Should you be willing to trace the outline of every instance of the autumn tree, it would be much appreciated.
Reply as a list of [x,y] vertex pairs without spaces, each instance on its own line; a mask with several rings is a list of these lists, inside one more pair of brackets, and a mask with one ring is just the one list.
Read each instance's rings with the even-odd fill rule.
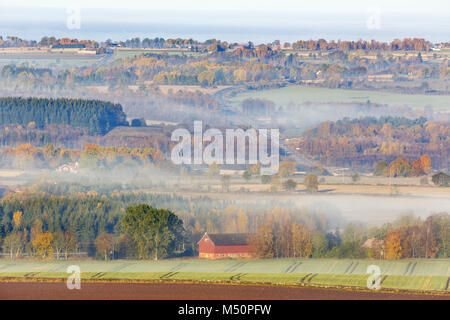
[[302,224],[298,224],[294,222],[291,224],[292,244],[292,257],[307,258],[312,254],[312,244],[310,234],[308,229]]
[[110,253],[114,254],[114,246],[115,244],[114,239],[112,235],[108,233],[102,233],[95,239],[94,243],[96,247],[98,253],[100,253],[104,258],[104,260],[108,260],[108,257]]
[[401,258],[402,254],[401,240],[401,235],[399,231],[395,230],[388,230],[386,238],[384,239],[385,243],[385,255],[386,259],[397,259]]
[[237,228],[239,233],[248,233],[249,231],[249,221],[247,213],[242,209],[241,208],[238,212],[237,223]]
[[304,225],[290,221],[289,217],[281,218],[281,219],[274,217],[275,220],[269,217],[262,225],[260,225],[256,234],[251,235],[249,240],[256,256],[262,258],[285,257],[300,257],[305,258],[310,256],[312,252],[312,244],[309,231]]
[[295,162],[289,161],[284,161],[279,165],[279,169],[278,174],[280,177],[286,177],[290,176],[294,174],[296,170]]
[[54,235],[52,233],[48,232],[44,232],[37,235],[35,239],[32,242],[33,247],[35,248],[35,252],[43,259],[47,257],[52,256],[53,252],[53,250],[52,243],[54,239]]
[[398,158],[392,162],[389,166],[388,171],[388,176],[391,177],[397,177],[401,176],[402,177],[406,177],[410,175],[411,168],[407,160],[403,158]]
[[423,154],[419,159],[412,162],[411,167],[411,175],[414,176],[420,176],[429,173],[431,169],[431,161],[430,157],[426,154]]
[[32,247],[31,248],[31,254],[37,254],[36,252],[36,248],[33,244],[33,240],[34,242],[41,233],[42,235],[43,229],[43,225],[41,219],[36,219],[30,231],[30,242]]
[[319,183],[318,182],[318,178],[316,175],[310,174],[305,179],[304,183],[305,187],[308,192],[317,192]]
[[254,164],[256,165],[252,165],[250,168],[250,171],[252,175],[259,175],[260,173],[260,165],[258,164]]
[[425,174],[425,172],[421,161],[420,160],[416,160],[411,163],[411,175],[414,176],[421,176]]
[[78,245],[75,238],[73,234],[70,230],[66,230],[64,233],[64,238],[63,249],[65,258],[67,261],[69,254],[69,252],[73,251],[77,249]]
[[431,158],[426,154],[425,154],[420,157],[420,161],[422,166],[422,169],[426,175],[428,173],[431,171]]
[[272,228],[270,225],[264,224],[259,227],[257,233],[250,236],[249,239],[249,243],[253,249],[255,257],[264,258],[273,258],[275,254],[274,241],[274,236]]
[[14,225],[14,229],[19,229],[22,221],[22,211],[17,211],[13,213],[13,219]]

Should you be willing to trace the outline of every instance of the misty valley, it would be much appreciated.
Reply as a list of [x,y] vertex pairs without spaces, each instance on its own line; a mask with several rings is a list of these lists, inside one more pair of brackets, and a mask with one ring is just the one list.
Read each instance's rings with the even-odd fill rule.
[[450,149],[449,42],[436,43],[422,38],[397,39],[390,41],[298,40],[294,42],[240,43],[215,39],[201,40],[175,38],[134,38],[122,41],[48,37],[34,40],[10,36],[0,38],[0,278],[62,278],[69,263],[82,265],[86,279],[123,281],[235,281],[330,286],[365,287],[369,263],[380,264],[386,272],[383,285],[392,289],[448,293],[448,268],[450,252]]

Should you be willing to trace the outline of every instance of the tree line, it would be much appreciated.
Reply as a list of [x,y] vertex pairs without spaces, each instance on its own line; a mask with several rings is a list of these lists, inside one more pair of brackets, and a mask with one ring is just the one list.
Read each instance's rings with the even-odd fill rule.
[[[15,194],[6,194],[0,202],[0,241],[3,253],[15,259],[24,255],[46,258],[53,256],[61,258],[80,251],[101,259],[120,258],[159,258],[181,254],[193,254],[195,247],[191,235],[205,233],[247,233],[255,256],[264,258],[293,257],[381,258],[386,259],[413,258],[444,258],[450,255],[449,237],[450,219],[447,213],[433,214],[424,220],[411,216],[404,216],[382,226],[369,228],[359,224],[349,224],[343,228],[329,217],[319,213],[313,214],[304,209],[295,209],[275,203],[263,203],[238,206],[232,202],[201,197],[191,198],[172,195],[161,195],[114,189],[116,186],[99,187],[96,191],[81,185],[38,184]],[[185,251],[190,246],[194,247]]]
[[55,99],[49,98],[40,98],[4,97],[0,97],[0,125],[16,124],[25,125],[32,123],[41,128],[49,124],[65,124],[77,127],[84,127],[88,128],[90,134],[104,134],[116,127],[122,125],[127,125],[126,116],[122,109],[121,105],[99,100],[90,100],[59,98]]
[[253,248],[255,256],[262,258],[291,257],[306,258],[312,257],[317,258],[327,257],[342,258],[373,258],[378,259],[429,258],[447,258],[450,254],[450,216],[446,214],[433,214],[423,221],[413,216],[402,216],[392,223],[387,223],[380,227],[368,228],[362,225],[350,224],[341,231],[337,230],[325,233],[319,230],[312,231],[300,223],[290,221],[289,216],[277,217],[269,216],[259,227],[256,233],[249,236],[249,242]]
[[120,166],[130,166],[128,167],[147,165],[162,165],[166,162],[161,151],[153,148],[108,147],[90,143],[86,143],[83,150],[78,149],[58,148],[51,143],[43,147],[35,147],[30,144],[22,144],[16,147],[4,147],[0,152],[1,167],[6,168],[13,168],[25,170],[35,168],[56,168],[61,165],[73,162],[79,162],[80,167],[84,169],[114,168]]

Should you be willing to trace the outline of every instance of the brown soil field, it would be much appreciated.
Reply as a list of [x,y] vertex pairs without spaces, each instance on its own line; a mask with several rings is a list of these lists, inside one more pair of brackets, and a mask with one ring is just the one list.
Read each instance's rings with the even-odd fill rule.
[[69,290],[64,282],[0,282],[0,300],[410,300],[437,299],[450,300],[450,295],[438,295],[383,292],[376,292],[313,288],[306,288],[275,286],[246,285],[206,284],[184,283],[81,283],[81,290]]

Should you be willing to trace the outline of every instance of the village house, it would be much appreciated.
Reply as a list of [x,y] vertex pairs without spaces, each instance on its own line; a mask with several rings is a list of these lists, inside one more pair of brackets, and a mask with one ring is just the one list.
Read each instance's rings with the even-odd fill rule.
[[373,238],[369,238],[371,239],[367,239],[362,245],[362,248],[371,250],[375,256],[374,257],[374,258],[379,257],[380,259],[384,257],[385,251],[385,247],[384,240]]
[[62,173],[70,173],[77,174],[79,173],[79,169],[78,162],[74,162],[76,163],[71,163],[62,165],[58,167],[57,172]]
[[251,251],[250,246],[247,241],[248,234],[237,233],[229,234],[209,234],[205,233],[198,243],[199,251],[199,257],[202,258],[213,259],[236,258],[247,258],[251,256]]

